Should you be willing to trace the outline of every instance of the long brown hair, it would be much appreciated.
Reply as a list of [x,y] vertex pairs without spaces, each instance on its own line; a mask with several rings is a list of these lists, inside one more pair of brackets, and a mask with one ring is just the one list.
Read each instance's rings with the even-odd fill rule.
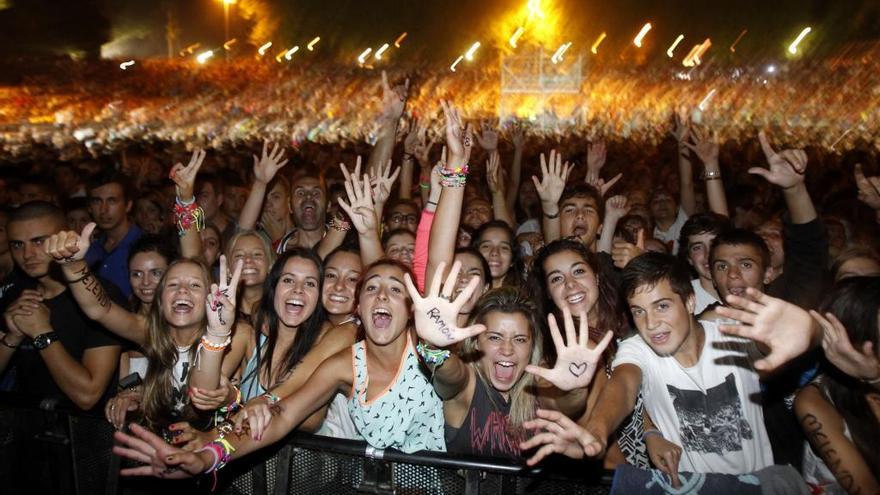
[[[172,336],[171,329],[162,311],[162,301],[164,294],[166,278],[175,266],[186,264],[193,264],[200,268],[204,279],[206,293],[210,286],[211,280],[209,269],[202,263],[188,258],[171,262],[159,283],[147,317],[148,331],[144,350],[148,360],[148,368],[144,381],[143,408],[144,420],[151,430],[157,431],[173,421],[188,420],[195,418],[196,414],[189,402],[188,394],[183,389],[185,407],[180,418],[176,418],[173,412],[175,404],[173,393],[173,371],[179,355],[177,346]],[[197,348],[196,343],[205,331],[205,325],[202,325],[196,340],[189,348],[190,363],[195,363]],[[194,309],[204,311],[204,306]]]

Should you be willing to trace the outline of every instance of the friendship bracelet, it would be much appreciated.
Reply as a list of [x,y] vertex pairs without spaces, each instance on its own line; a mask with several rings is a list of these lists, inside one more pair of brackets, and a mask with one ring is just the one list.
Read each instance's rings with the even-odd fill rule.
[[426,190],[431,188],[430,183],[428,183],[420,182],[419,185],[420,188]]
[[427,364],[432,365],[435,369],[440,366],[449,358],[451,354],[449,350],[441,349],[436,349],[426,346],[423,342],[419,342],[416,347],[418,353]]
[[220,344],[216,344],[212,342],[205,336],[202,337],[199,345],[199,349],[203,349],[214,352],[222,351],[231,343],[232,339],[231,334]]
[[193,196],[190,200],[186,201],[181,200],[180,197],[175,197],[175,200],[176,204],[183,206],[188,206],[194,203],[195,201],[195,197]]
[[469,171],[469,167],[466,163],[465,165],[451,169],[444,168],[439,171],[441,178],[441,184],[445,187],[461,187],[466,184]]
[[183,204],[178,198],[175,202],[173,215],[174,221],[178,228],[178,233],[181,237],[185,235],[186,231],[194,227],[198,233],[205,229],[205,215],[204,210],[193,201],[189,203]]
[[333,217],[327,224],[328,228],[338,231],[346,231],[350,230],[352,226],[350,222],[343,220],[338,219],[340,218]]
[[656,435],[662,437],[660,438],[664,438],[662,432],[656,428],[652,428],[647,430],[643,433],[643,441],[650,435]]

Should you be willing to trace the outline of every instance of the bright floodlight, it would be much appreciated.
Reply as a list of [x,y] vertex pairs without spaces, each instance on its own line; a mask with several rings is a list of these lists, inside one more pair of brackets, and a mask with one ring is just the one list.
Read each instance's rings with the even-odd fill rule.
[[210,58],[214,56],[213,50],[209,50],[199,54],[196,59],[199,64],[204,64]]
[[793,55],[797,54],[797,49],[799,44],[811,31],[811,27],[805,27],[791,45],[789,46],[788,51]]

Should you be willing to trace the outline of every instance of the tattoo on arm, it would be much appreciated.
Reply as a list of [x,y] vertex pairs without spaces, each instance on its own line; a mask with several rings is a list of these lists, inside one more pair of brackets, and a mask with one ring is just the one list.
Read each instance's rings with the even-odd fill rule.
[[78,272],[83,278],[80,281],[88,292],[92,293],[94,295],[97,302],[100,307],[105,307],[109,306],[110,300],[101,284],[94,275],[88,271],[88,267],[85,267]]
[[862,492],[861,488],[850,472],[846,470],[842,464],[842,460],[831,444],[831,442],[823,429],[823,425],[815,415],[808,413],[802,417],[801,422],[803,428],[809,441],[825,462],[827,467],[831,470],[841,486],[850,494],[859,494]]

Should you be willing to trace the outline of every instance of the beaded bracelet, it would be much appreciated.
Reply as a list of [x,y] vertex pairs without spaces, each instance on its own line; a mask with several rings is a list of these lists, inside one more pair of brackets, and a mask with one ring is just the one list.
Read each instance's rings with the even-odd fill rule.
[[[237,387],[233,386],[236,391],[236,397],[227,405],[220,408],[219,411],[222,414],[227,415],[233,414],[241,409],[242,403],[242,395],[241,390]],[[221,437],[225,435],[221,435]]]
[[445,187],[462,187],[466,184],[469,171],[469,167],[466,163],[465,165],[451,169],[444,168],[440,170],[441,180],[441,185]]
[[231,342],[232,338],[230,333],[230,335],[226,337],[226,340],[219,344],[213,343],[205,336],[202,337],[199,345],[199,349],[203,349],[214,352],[223,351]]
[[450,350],[428,348],[423,342],[419,342],[416,347],[418,353],[426,363],[430,365],[434,368],[440,367],[451,355]]
[[174,222],[178,229],[178,233],[181,237],[185,235],[186,231],[194,227],[198,233],[205,229],[205,214],[203,209],[193,200],[187,203],[183,202],[177,197],[174,207]]
[[347,231],[351,229],[351,223],[347,221],[334,217],[326,224],[328,228],[338,231]]

